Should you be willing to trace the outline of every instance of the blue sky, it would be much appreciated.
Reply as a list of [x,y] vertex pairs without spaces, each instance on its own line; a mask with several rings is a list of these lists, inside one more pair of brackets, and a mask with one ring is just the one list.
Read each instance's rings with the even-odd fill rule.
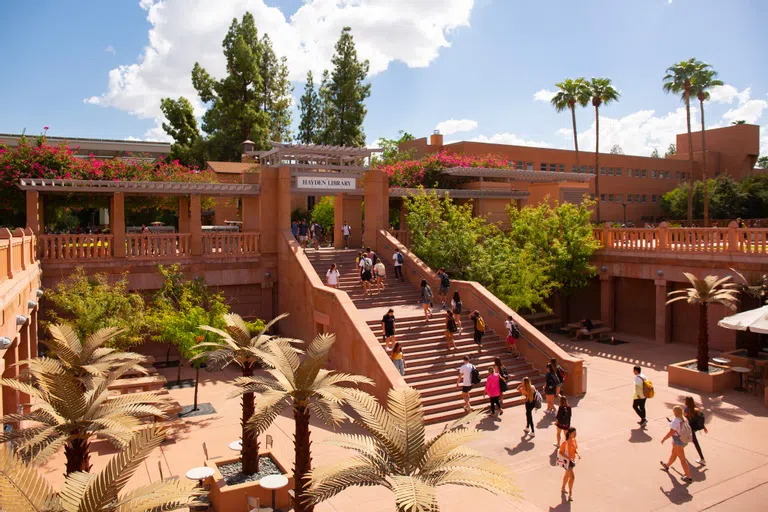
[[[0,83],[0,132],[38,133],[47,125],[53,135],[146,139],[162,137],[158,106],[160,97],[185,95],[194,100],[188,73],[196,59],[216,74],[222,70],[220,44],[231,18],[249,10],[254,13],[260,30],[269,32],[279,53],[287,55],[295,82],[294,98],[301,96],[303,77],[308,69],[319,71],[326,67],[341,26],[352,25],[360,53],[372,61],[372,89],[365,126],[370,145],[380,136],[394,137],[400,128],[422,137],[441,126],[447,140],[483,140],[570,148],[570,116],[556,113],[546,101],[554,83],[566,77],[610,76],[623,95],[619,103],[602,109],[601,147],[619,143],[627,153],[647,154],[655,147],[664,148],[685,125],[680,101],[661,92],[661,78],[667,65],[692,56],[713,64],[726,84],[707,106],[708,126],[720,126],[738,118],[768,127],[768,69],[765,65],[764,19],[768,19],[768,3],[744,0],[625,0],[541,1],[495,0],[361,0],[345,2],[330,0],[169,0],[69,1],[41,0],[34,3],[7,3],[0,18],[0,38],[4,75]],[[593,111],[585,109],[577,113],[581,145],[590,146],[594,142]],[[763,129],[762,153],[768,153],[768,130]]]

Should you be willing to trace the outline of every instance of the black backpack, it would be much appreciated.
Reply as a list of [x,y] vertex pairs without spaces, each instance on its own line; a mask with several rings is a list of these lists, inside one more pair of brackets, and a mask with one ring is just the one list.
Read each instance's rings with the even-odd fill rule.
[[452,318],[448,320],[448,324],[447,327],[449,332],[454,333],[458,330],[457,327],[455,320]]
[[449,288],[450,286],[450,281],[448,276],[446,273],[442,273],[440,277],[441,281],[441,286],[445,288]]
[[404,262],[404,258],[402,254],[398,252],[397,255],[397,262],[402,265]]
[[513,337],[517,339],[519,339],[521,334],[518,326],[516,323],[512,322],[511,328]]
[[480,374],[476,367],[474,365],[471,372],[471,383],[474,385],[479,384],[481,383],[481,379]]
[[373,253],[372,254],[372,262],[374,266],[377,263],[378,259],[378,258],[375,252]]
[[508,389],[508,383],[507,381],[509,377],[508,370],[507,372],[506,368],[501,368],[500,371],[500,390],[505,393]]

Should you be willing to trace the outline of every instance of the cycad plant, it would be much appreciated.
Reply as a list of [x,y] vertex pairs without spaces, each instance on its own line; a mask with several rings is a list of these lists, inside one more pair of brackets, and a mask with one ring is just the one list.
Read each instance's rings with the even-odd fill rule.
[[[209,326],[199,326],[200,329],[216,334],[220,339],[216,342],[206,342],[196,345],[193,349],[207,349],[208,351],[193,358],[193,361],[199,358],[205,358],[207,371],[221,371],[230,364],[234,363],[240,366],[244,378],[252,377],[256,366],[262,363],[264,356],[268,354],[267,349],[271,344],[278,343],[289,344],[288,340],[267,334],[270,328],[278,321],[287,316],[287,314],[280,315],[264,326],[255,336],[251,336],[248,326],[244,320],[237,314],[229,314],[222,316],[227,326],[226,331]],[[256,434],[251,430],[246,429],[249,420],[254,412],[254,392],[244,392],[242,396],[241,442],[242,470],[243,474],[252,474],[259,471],[259,445]]]
[[708,177],[706,143],[706,130],[705,125],[704,102],[710,98],[710,89],[724,85],[722,81],[716,78],[718,74],[710,65],[702,62],[698,62],[696,70],[691,79],[691,93],[695,95],[700,103],[701,132],[702,150],[702,180],[704,184],[703,190],[704,198],[704,220],[705,226],[709,226],[709,203],[707,181]]
[[689,273],[683,273],[692,286],[686,289],[673,291],[668,293],[669,299],[666,304],[668,305],[675,302],[684,300],[688,303],[699,306],[698,344],[697,359],[697,369],[704,372],[708,372],[708,305],[713,304],[721,304],[734,311],[738,300],[736,296],[738,292],[736,284],[730,283],[731,275],[721,278],[711,275],[707,276],[702,280]]
[[296,512],[311,512],[315,507],[304,499],[306,482],[305,478],[311,468],[310,432],[309,428],[310,414],[314,413],[322,421],[335,427],[347,418],[341,407],[352,386],[373,383],[368,377],[335,372],[324,369],[330,351],[336,338],[334,334],[320,334],[309,344],[303,356],[294,348],[284,343],[268,344],[268,353],[263,359],[272,368],[267,370],[269,376],[241,377],[235,381],[240,393],[258,393],[255,400],[255,412],[248,422],[248,428],[258,435],[264,432],[284,409],[292,408],[295,424],[294,436],[295,460],[294,469]]
[[111,459],[103,471],[95,475],[78,471],[67,476],[60,491],[56,492],[35,467],[28,465],[5,445],[0,445],[0,510],[11,512],[142,512],[175,510],[188,507],[202,493],[195,489],[195,483],[187,480],[173,480],[157,482],[120,495],[120,493],[136,470],[145,460],[153,449],[160,445],[166,432],[161,426],[150,426],[134,434],[123,450]]
[[370,436],[346,434],[336,436],[330,443],[358,452],[355,457],[315,468],[309,475],[310,486],[307,495],[311,503],[319,503],[353,486],[383,486],[393,492],[395,497],[395,509],[399,512],[439,512],[436,488],[443,485],[459,485],[484,489],[490,492],[512,498],[519,492],[512,482],[510,469],[466,446],[470,442],[483,437],[479,431],[463,426],[475,418],[479,411],[446,426],[443,431],[429,441],[425,439],[423,409],[420,394],[411,387],[389,391],[386,409],[372,397],[357,390],[348,391],[348,401],[360,418],[353,421],[366,430]]
[[555,96],[552,98],[551,103],[558,113],[568,109],[571,111],[575,151],[576,166],[579,167],[579,149],[578,144],[575,111],[576,106],[585,107],[590,99],[590,91],[585,78],[579,78],[575,79],[567,78],[562,82],[555,84],[558,90]]
[[589,94],[591,102],[595,109],[595,134],[596,138],[595,153],[595,188],[596,210],[596,220],[599,225],[601,218],[600,209],[601,203],[599,187],[600,175],[599,158],[600,160],[599,145],[599,109],[601,105],[607,104],[618,100],[620,93],[613,87],[610,79],[606,78],[592,78],[587,85],[589,89]]
[[164,417],[165,413],[158,405],[163,402],[156,392],[133,393],[112,398],[108,387],[133,366],[132,361],[110,372],[109,376],[96,382],[86,381],[84,390],[83,383],[71,375],[53,373],[45,369],[54,366],[50,359],[29,368],[30,383],[12,379],[0,379],[0,385],[29,394],[33,403],[30,412],[5,415],[1,423],[20,423],[23,427],[0,434],[0,443],[14,441],[21,456],[35,464],[41,464],[64,446],[67,474],[81,471],[88,472],[91,467],[89,454],[91,439],[95,436],[104,437],[120,448],[131,439],[133,429],[140,425],[140,420],[146,416]]

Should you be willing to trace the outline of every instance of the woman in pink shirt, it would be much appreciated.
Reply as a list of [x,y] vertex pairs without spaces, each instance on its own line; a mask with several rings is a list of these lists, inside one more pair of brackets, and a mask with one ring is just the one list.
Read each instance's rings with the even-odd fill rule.
[[501,410],[500,398],[501,394],[500,377],[493,365],[488,369],[489,373],[487,378],[484,392],[484,396],[488,396],[490,401],[490,411],[489,415],[497,416],[496,410],[497,406],[499,411]]

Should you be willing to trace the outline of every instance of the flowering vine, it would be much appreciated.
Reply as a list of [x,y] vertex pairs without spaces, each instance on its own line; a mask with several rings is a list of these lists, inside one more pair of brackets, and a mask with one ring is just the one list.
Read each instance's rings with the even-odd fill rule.
[[450,153],[443,151],[415,160],[405,160],[378,167],[388,174],[389,180],[389,185],[393,187],[416,187],[420,185],[431,187],[440,184],[440,171],[455,167],[478,167],[504,169],[514,169],[514,162],[501,156],[490,154],[482,156],[470,156]]

